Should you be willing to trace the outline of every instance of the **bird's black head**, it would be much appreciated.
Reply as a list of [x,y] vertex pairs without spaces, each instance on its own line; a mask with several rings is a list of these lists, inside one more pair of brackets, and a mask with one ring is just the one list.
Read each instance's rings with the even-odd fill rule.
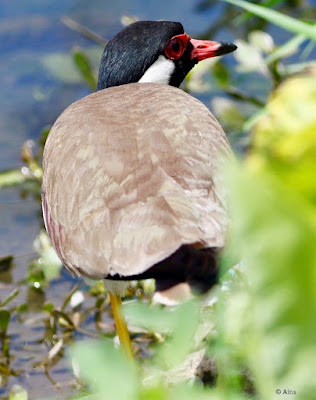
[[211,57],[228,53],[236,49],[235,45],[228,43],[221,43],[191,39],[184,31],[182,24],[178,22],[162,21],[140,21],[130,25],[117,34],[106,46],[102,56],[99,72],[97,90],[134,82],[153,82],[169,84],[178,87],[188,73],[198,61]]

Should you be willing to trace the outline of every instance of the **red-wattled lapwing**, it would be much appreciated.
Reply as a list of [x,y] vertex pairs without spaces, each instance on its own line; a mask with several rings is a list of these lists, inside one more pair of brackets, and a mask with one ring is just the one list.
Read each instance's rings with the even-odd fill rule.
[[45,146],[43,162],[44,173],[42,191],[43,214],[47,231],[58,255],[70,272],[96,279],[105,279],[109,292],[118,334],[122,345],[128,353],[132,354],[130,341],[124,320],[120,318],[121,298],[129,280],[155,278],[158,290],[167,289],[184,282],[204,292],[214,284],[217,278],[216,251],[223,247],[227,222],[225,203],[225,190],[222,186],[222,166],[231,150],[222,128],[208,109],[199,101],[178,88],[189,71],[201,60],[235,51],[236,46],[230,43],[196,40],[188,37],[180,23],[164,21],[141,21],[126,27],[107,44],[101,60],[97,91],[69,106],[59,117],[52,128]]

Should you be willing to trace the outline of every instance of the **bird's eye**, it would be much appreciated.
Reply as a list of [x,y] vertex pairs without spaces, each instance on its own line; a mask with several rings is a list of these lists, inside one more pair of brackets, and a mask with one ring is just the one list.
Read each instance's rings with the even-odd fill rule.
[[183,34],[172,37],[169,42],[165,49],[165,53],[166,57],[170,59],[175,60],[179,59],[183,54],[186,49],[188,40],[188,36],[186,34]]
[[172,52],[178,54],[176,53],[180,52],[181,48],[178,40],[173,40],[171,44],[172,50]]

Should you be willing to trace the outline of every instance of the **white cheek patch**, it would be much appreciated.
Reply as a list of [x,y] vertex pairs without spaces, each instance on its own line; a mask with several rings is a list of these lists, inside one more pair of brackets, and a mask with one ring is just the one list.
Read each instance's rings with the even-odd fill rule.
[[148,82],[154,83],[169,84],[172,73],[174,72],[175,66],[173,61],[164,57],[163,55],[160,55],[156,61],[148,68],[142,77],[139,81],[139,83],[143,83]]

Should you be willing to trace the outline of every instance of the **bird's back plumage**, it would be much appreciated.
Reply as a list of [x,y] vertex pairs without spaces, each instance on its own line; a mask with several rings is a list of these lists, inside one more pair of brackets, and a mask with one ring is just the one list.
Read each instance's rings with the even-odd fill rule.
[[222,166],[225,159],[231,155],[230,147],[222,128],[207,108],[195,98],[174,87],[157,84],[136,83],[106,89],[92,94],[69,106],[56,121],[47,140],[44,153],[43,208],[47,228],[55,248],[69,270],[95,278],[103,278],[109,275],[127,276],[140,274],[176,251],[181,245],[198,243],[206,247],[223,247],[227,220],[225,205],[225,192],[222,186]]

